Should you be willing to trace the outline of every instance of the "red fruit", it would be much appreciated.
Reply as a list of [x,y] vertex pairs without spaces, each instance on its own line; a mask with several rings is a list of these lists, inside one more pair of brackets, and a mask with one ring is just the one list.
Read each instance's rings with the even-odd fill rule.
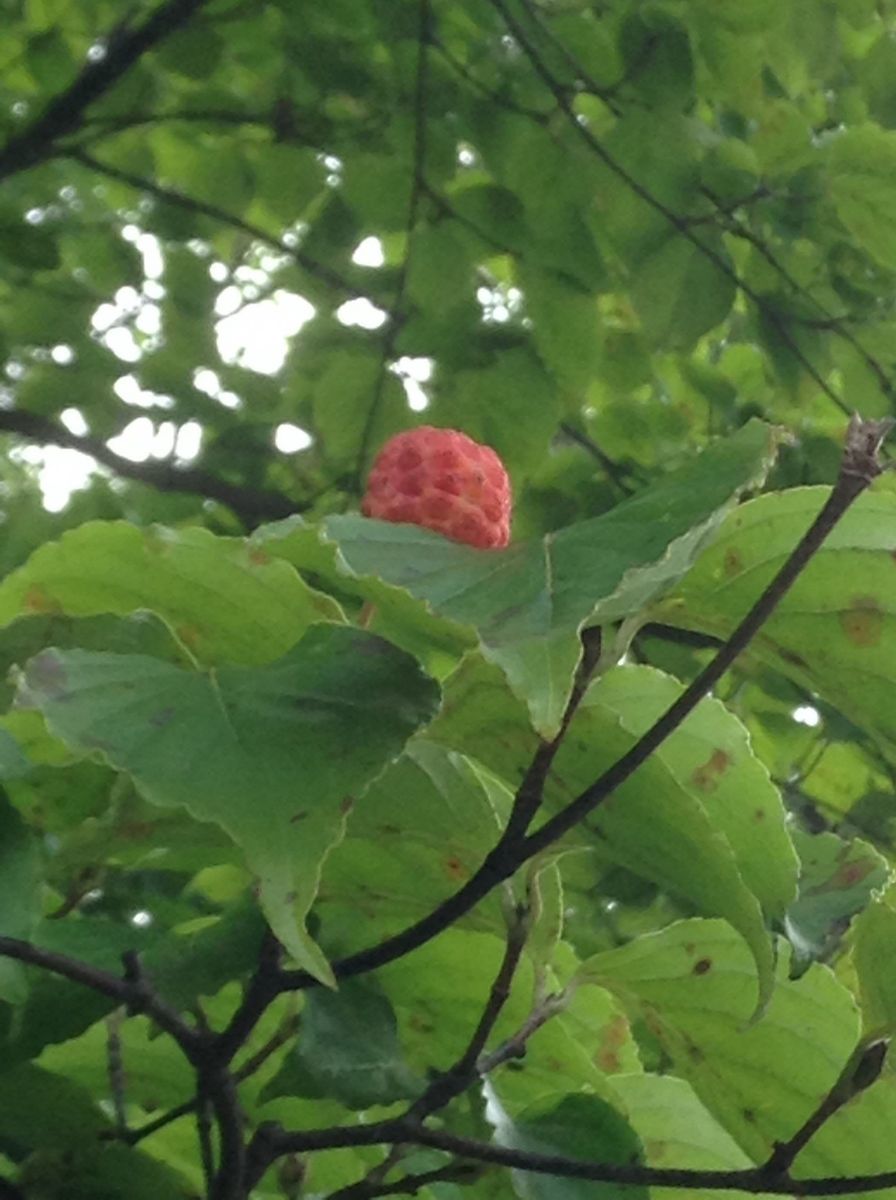
[[449,538],[481,548],[498,548],[508,545],[510,535],[511,491],[508,476],[499,456],[489,447],[478,443],[459,431],[424,426],[397,434],[384,445],[373,464],[361,508],[366,516],[394,522],[417,524],[440,533]]

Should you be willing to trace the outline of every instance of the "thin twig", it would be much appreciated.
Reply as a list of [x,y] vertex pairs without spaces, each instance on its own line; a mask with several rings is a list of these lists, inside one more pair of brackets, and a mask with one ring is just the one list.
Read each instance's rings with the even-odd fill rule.
[[[191,1060],[201,1047],[201,1036],[173,1009],[154,993],[144,977],[128,967],[124,978],[89,964],[12,937],[0,936],[0,956],[14,959],[41,968],[89,988],[124,1006],[130,1011],[146,1014],[165,1032],[172,1036]],[[135,962],[134,956],[129,956],[129,963]]]
[[627,473],[623,467],[608,455],[603,450],[590,436],[578,429],[570,421],[562,421],[559,426],[560,431],[571,441],[578,445],[594,458],[601,466],[607,476],[621,494],[626,497],[632,494],[635,489],[626,477]]
[[790,352],[820,389],[837,408],[848,415],[848,407],[801,349],[789,331],[780,314],[743,278],[720,252],[700,240],[688,219],[670,208],[639,181],[609,151],[588,125],[581,122],[567,93],[551,73],[535,45],[510,10],[506,0],[488,0],[503,18],[507,27],[537,74],[552,93],[577,134],[610,171],[626,185],[630,191],[665,219],[670,226],[690,243],[746,296],[751,300],[774,328]]
[[410,1173],[390,1182],[365,1180],[345,1187],[330,1194],[325,1200],[374,1200],[378,1197],[394,1195],[416,1195],[419,1191],[433,1183],[450,1182],[461,1184],[473,1182],[481,1173],[481,1168],[469,1162],[456,1161],[425,1172]]
[[327,1200],[366,1200],[381,1193],[380,1189],[387,1175],[408,1153],[408,1147],[401,1145],[393,1145],[385,1156],[360,1179],[330,1194]]
[[428,53],[431,35],[431,0],[418,0],[418,36],[413,103],[414,119],[411,178],[405,227],[406,241],[403,260],[399,269],[394,294],[386,322],[380,357],[380,364],[373,393],[361,433],[354,480],[354,492],[360,495],[375,425],[389,381],[391,363],[404,317],[404,302],[413,251],[413,235],[418,219],[426,162],[426,134],[429,57]]
[[557,840],[588,816],[647,760],[707,694],[753,639],[847,510],[881,472],[878,456],[882,440],[893,424],[892,420],[862,422],[856,417],[850,424],[840,472],[836,483],[822,509],[781,568],[712,660],[637,742],[599,778],[566,807],[524,840],[525,858],[535,855]]
[[533,1009],[529,1016],[519,1029],[491,1052],[481,1056],[477,1063],[478,1074],[483,1077],[489,1074],[507,1061],[520,1058],[524,1055],[528,1041],[537,1031],[553,1017],[565,1010],[567,1003],[567,996],[562,992],[545,996]]
[[364,293],[328,265],[323,264],[281,238],[214,204],[199,200],[177,190],[160,185],[154,181],[99,160],[83,149],[71,147],[59,151],[63,155],[90,170],[152,196],[161,203],[205,217],[243,233],[255,240],[270,246],[295,262],[310,275],[348,298],[355,299],[364,298]]
[[37,118],[7,142],[0,152],[0,179],[37,164],[53,153],[55,143],[78,127],[87,109],[113,87],[141,57],[183,26],[204,7],[208,0],[166,0],[142,24],[131,30],[118,28],[107,38],[104,57],[87,62],[76,79],[50,102]]
[[404,1142],[440,1150],[459,1158],[559,1177],[635,1186],[728,1190],[748,1193],[799,1196],[833,1196],[882,1190],[896,1185],[896,1170],[847,1178],[831,1177],[768,1181],[759,1167],[723,1170],[650,1167],[638,1164],[614,1164],[514,1149],[465,1137],[443,1130],[435,1130],[399,1119],[384,1122],[289,1132],[274,1124],[261,1125],[250,1148],[256,1171],[283,1155],[329,1149]]
[[588,683],[600,657],[602,638],[599,626],[584,630],[581,638],[583,650],[570,695],[557,734],[549,741],[541,741],[517,790],[502,840],[512,843],[525,833],[535,816],[543,798],[546,782],[555,758],[563,743],[570,724],[587,689]]
[[520,5],[526,12],[531,22],[565,61],[588,91],[602,100],[613,114],[618,117],[622,112],[615,103],[612,90],[603,87],[591,76],[583,70],[580,62],[569,50],[565,44],[541,18],[534,4],[529,0],[519,0]]
[[247,526],[253,526],[263,521],[278,519],[303,510],[307,506],[279,492],[240,486],[229,482],[201,469],[159,461],[134,462],[115,453],[101,439],[73,434],[62,425],[43,415],[19,409],[0,409],[0,432],[14,433],[43,444],[51,444],[76,450],[95,459],[121,477],[131,479],[162,491],[192,494],[217,501],[230,507]]
[[122,1010],[117,1010],[106,1018],[106,1033],[107,1067],[115,1124],[119,1136],[127,1136],[126,1087],[120,1031],[122,1022]]
[[[878,462],[879,445],[891,426],[889,420],[862,422],[856,417],[850,425],[840,476],[824,508],[776,576],[710,664],[628,752],[566,808],[532,834],[512,841],[502,836],[473,875],[458,890],[417,922],[382,942],[331,964],[338,980],[360,975],[402,957],[428,942],[457,921],[528,860],[571,829],[635,771],[682,722],[751,641],[849,506],[883,469]],[[315,978],[305,971],[283,971],[280,982],[281,990],[294,990],[317,986]]]
[[437,38],[433,40],[433,47],[456,74],[493,104],[527,118],[543,126],[550,120],[550,113],[530,108],[519,104],[502,93],[493,90],[475,76],[467,65],[457,58],[441,40]]
[[480,1057],[509,996],[513,980],[525,945],[527,933],[526,912],[518,911],[508,930],[504,954],[478,1023],[466,1047],[454,1064],[435,1078],[421,1095],[410,1107],[406,1115],[410,1119],[423,1120],[444,1107],[479,1077],[478,1064]]
[[800,1153],[824,1124],[852,1097],[869,1086],[879,1075],[886,1055],[887,1045],[886,1041],[875,1041],[869,1045],[862,1041],[850,1056],[834,1085],[796,1132],[786,1141],[778,1142],[769,1158],[759,1171],[769,1180],[786,1180],[789,1176],[789,1170]]
[[788,270],[763,239],[745,224],[708,188],[704,186],[700,189],[725,219],[728,230],[731,234],[749,242],[754,248],[790,287],[794,294],[803,298],[821,314],[821,319],[816,321],[794,314],[792,319],[817,328],[827,328],[853,348],[872,373],[882,394],[888,399],[892,397],[894,388],[893,382],[881,364],[862,344],[846,323],[847,318],[833,313]]
[[[290,1013],[270,1039],[233,1072],[234,1083],[240,1084],[257,1072],[274,1053],[288,1043],[298,1029],[298,1019],[295,1013]],[[126,1139],[129,1145],[134,1145],[177,1120],[196,1111],[199,1102],[196,1097],[166,1111],[137,1129],[129,1130]]]

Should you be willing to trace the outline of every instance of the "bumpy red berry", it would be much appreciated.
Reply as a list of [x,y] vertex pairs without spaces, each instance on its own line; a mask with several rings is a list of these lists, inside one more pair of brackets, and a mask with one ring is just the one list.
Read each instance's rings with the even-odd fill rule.
[[361,510],[367,516],[394,522],[416,524],[438,532],[449,538],[480,548],[506,547],[510,537],[511,489],[505,468],[494,450],[455,430],[424,426],[397,434],[384,445],[372,466]]

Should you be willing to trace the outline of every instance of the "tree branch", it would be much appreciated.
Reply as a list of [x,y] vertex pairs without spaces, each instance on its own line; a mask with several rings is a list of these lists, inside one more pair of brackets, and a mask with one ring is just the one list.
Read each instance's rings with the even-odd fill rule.
[[763,1177],[771,1181],[789,1179],[789,1170],[800,1153],[824,1124],[852,1097],[869,1086],[878,1077],[886,1056],[887,1042],[878,1040],[870,1044],[861,1041],[847,1061],[840,1075],[829,1092],[795,1133],[786,1141],[777,1143],[770,1157],[760,1169]]
[[[284,1046],[296,1034],[298,1027],[298,1019],[295,1013],[291,1013],[282,1023],[280,1027],[263,1046],[232,1073],[234,1082],[238,1084],[249,1078],[261,1068],[271,1055]],[[161,1129],[181,1118],[197,1111],[199,1104],[199,1099],[194,1097],[163,1113],[136,1129],[129,1130],[123,1139],[130,1145],[134,1145]]]
[[298,247],[292,245],[273,234],[215,205],[195,198],[99,160],[79,147],[60,149],[60,154],[99,174],[152,196],[160,202],[205,217],[241,232],[257,241],[270,246],[294,261],[310,275],[350,299],[364,298],[364,293],[333,269],[308,255]]
[[246,1152],[243,1131],[243,1123],[234,1081],[229,1072],[216,1066],[207,1073],[200,1072],[200,1091],[207,1096],[215,1115],[219,1137],[219,1163],[209,1194],[209,1200],[244,1200],[243,1180],[245,1172]]
[[145,1014],[178,1042],[188,1055],[194,1053],[200,1044],[200,1035],[186,1023],[180,1015],[154,994],[143,975],[136,976],[132,968],[128,968],[123,978],[84,962],[12,937],[0,936],[0,955],[39,967],[87,987],[126,1007],[132,1012]]
[[250,1148],[250,1156],[256,1154],[255,1166],[268,1165],[282,1155],[328,1149],[401,1142],[445,1151],[460,1159],[481,1162],[563,1178],[573,1178],[620,1185],[741,1191],[746,1193],[800,1196],[835,1196],[858,1192],[870,1192],[896,1186],[896,1171],[849,1177],[830,1177],[767,1181],[760,1167],[726,1170],[663,1168],[632,1164],[619,1165],[514,1149],[463,1137],[444,1130],[432,1130],[400,1118],[391,1121],[304,1131],[286,1131],[276,1125],[265,1125],[260,1128]]
[[[707,667],[628,752],[567,807],[529,836],[508,839],[505,832],[466,884],[423,918],[382,942],[331,964],[338,980],[362,974],[398,959],[423,945],[457,921],[528,860],[569,831],[627,779],[682,722],[751,641],[847,509],[883,469],[877,459],[881,443],[894,422],[889,419],[863,422],[857,416],[850,424],[839,478],[821,512],[753,607]],[[317,985],[315,978],[303,970],[281,972],[281,990],[301,989]]]
[[355,493],[360,495],[367,464],[374,425],[382,403],[389,377],[390,364],[404,317],[403,308],[413,249],[413,233],[416,226],[423,189],[426,160],[426,137],[427,91],[429,68],[428,48],[431,35],[431,0],[418,0],[418,39],[413,104],[414,110],[413,157],[407,213],[405,222],[406,238],[405,250],[387,320],[382,344],[380,365],[373,394],[361,433],[355,473]]
[[[768,263],[790,287],[794,294],[804,299],[822,315],[819,321],[795,317],[810,326],[828,328],[854,349],[872,373],[883,396],[892,398],[894,385],[880,362],[862,344],[845,323],[846,318],[833,313],[798,280],[778,258],[764,240],[735,215],[730,206],[725,206],[709,187],[704,186],[700,189],[725,219],[728,230],[731,234],[748,242]],[[743,205],[741,200],[734,208]]]
[[629,472],[603,451],[601,447],[590,437],[578,429],[570,421],[561,421],[558,428],[566,437],[590,454],[601,466],[607,476],[621,494],[626,497],[632,494],[635,489],[626,477]]
[[469,1162],[457,1161],[425,1172],[407,1174],[391,1182],[366,1180],[342,1188],[330,1194],[325,1200],[374,1200],[378,1197],[393,1195],[416,1195],[421,1189],[434,1183],[451,1182],[462,1184],[474,1181],[481,1174],[481,1169]]
[[106,49],[103,57],[87,62],[73,82],[53,99],[33,122],[9,140],[0,152],[0,180],[35,165],[53,154],[56,140],[76,130],[88,107],[102,97],[145,54],[188,22],[206,4],[208,0],[166,0],[140,25],[133,29],[116,29],[105,39]]
[[0,409],[0,432],[14,433],[38,442],[76,450],[95,459],[117,474],[163,491],[193,494],[228,505],[248,527],[266,520],[275,520],[303,510],[306,506],[281,493],[245,487],[233,484],[201,469],[156,461],[134,462],[115,453],[101,439],[73,434],[62,425],[44,416],[20,409]]
[[838,479],[822,509],[781,568],[712,660],[637,742],[596,781],[563,810],[524,839],[524,857],[535,855],[561,837],[589,815],[645,762],[690,713],[750,643],[850,506],[882,471],[878,458],[881,443],[893,424],[892,420],[862,422],[854,417],[850,424]]
[[[688,241],[746,296],[751,300],[774,328],[790,352],[825,395],[842,412],[849,414],[848,407],[797,344],[780,315],[755,289],[742,278],[725,257],[698,237],[688,219],[670,208],[632,175],[606,148],[587,124],[581,122],[566,91],[551,73],[533,42],[511,12],[506,0],[490,0],[537,74],[552,94],[577,134],[610,171],[623,181],[630,191],[664,218],[672,228]],[[578,68],[584,79],[588,81],[587,73]]]
[[421,1121],[441,1109],[473,1083],[479,1076],[478,1064],[480,1057],[509,996],[513,980],[526,942],[527,931],[526,912],[518,911],[508,930],[505,951],[478,1023],[465,1050],[454,1064],[435,1078],[420,1097],[412,1104],[405,1115],[409,1119]]
[[533,1009],[529,1016],[515,1033],[490,1053],[482,1055],[477,1064],[478,1074],[483,1078],[505,1062],[522,1057],[525,1052],[527,1042],[546,1022],[566,1008],[567,996],[561,992],[546,996]]

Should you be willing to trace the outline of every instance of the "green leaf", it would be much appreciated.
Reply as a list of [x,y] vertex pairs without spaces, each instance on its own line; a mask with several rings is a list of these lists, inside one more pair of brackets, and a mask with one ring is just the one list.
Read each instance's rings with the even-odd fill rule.
[[841,131],[833,141],[828,154],[828,186],[835,211],[853,240],[878,263],[891,269],[896,268],[896,218],[893,213],[892,196],[896,180],[896,133],[868,124]]
[[[896,1118],[896,1078],[885,1068],[885,1074],[866,1090],[854,1097],[823,1124],[797,1159],[791,1172],[794,1179],[813,1178],[849,1177],[893,1171],[896,1167],[896,1148],[893,1137],[893,1129]],[[854,1197],[856,1193],[843,1193]]]
[[859,838],[847,840],[829,832],[812,835],[795,828],[792,833],[801,865],[798,897],[787,911],[787,931],[798,958],[820,957],[826,949],[831,938],[838,938],[843,923],[866,907],[873,893],[885,886],[889,876],[889,867],[885,858],[869,843]]
[[[594,847],[600,858],[618,864],[692,904],[704,916],[724,916],[748,941],[759,969],[758,1009],[767,1000],[772,987],[773,956],[765,921],[781,920],[796,891],[797,861],[786,828],[782,802],[764,767],[752,754],[746,731],[737,719],[716,700],[707,698],[628,781],[621,785],[564,843]],[[679,694],[682,685],[652,668],[627,666],[610,670],[591,686],[555,759],[546,787],[547,808],[550,813],[570,802],[622,756]],[[512,699],[496,673],[468,661],[446,688],[444,712],[432,727],[429,735],[477,756],[509,782],[519,783],[538,744],[518,703]]]
[[748,1027],[755,967],[741,938],[728,926],[718,921],[686,920],[615,950],[594,956],[582,966],[583,975],[614,991],[632,1015],[641,1017],[672,1062],[673,1072],[690,1082],[700,1100],[754,1162],[764,1162],[776,1142],[791,1136],[826,1096],[856,1045],[859,1019],[851,996],[826,967],[814,964],[798,981],[787,979],[787,954],[781,954],[774,996],[761,1019]]
[[[401,758],[374,781],[349,817],[345,839],[332,851],[323,868],[318,908],[325,932],[343,948],[367,945],[399,931],[437,906],[480,866],[484,851],[497,841],[508,807],[508,795],[498,796],[472,762],[424,739],[415,738]],[[466,919],[473,927],[502,933],[504,924],[497,895],[485,899]]]
[[309,994],[302,1015],[301,1032],[297,1048],[265,1090],[266,1099],[282,1095],[293,1095],[314,1099],[335,1099],[349,1108],[362,1109],[412,1098],[422,1090],[424,1081],[411,1072],[404,1060],[398,1038],[395,1015],[388,1000],[367,982],[349,979],[335,992],[316,989]]
[[[410,1064],[419,1072],[448,1068],[468,1045],[471,1032],[470,1013],[481,1013],[506,948],[505,936],[452,928],[406,957],[379,970],[378,981],[394,1007],[399,1022],[400,1038]],[[489,1076],[489,1087],[512,1115],[522,1111],[531,1103],[556,1095],[558,1082],[612,1099],[608,1076],[639,1069],[637,1050],[624,1014],[615,1000],[599,986],[582,986],[572,989],[566,1006],[529,1037],[524,1060],[506,1064]],[[497,1048],[529,1019],[540,996],[534,989],[539,976],[530,957],[524,957],[515,975],[511,990],[486,1051]]]
[[[35,1057],[47,1046],[76,1037],[114,1007],[114,1002],[104,995],[44,971],[29,968],[29,986],[26,999],[16,1014],[16,1020],[5,1033],[2,1059],[8,1064]],[[145,951],[151,940],[144,931],[130,925],[101,918],[81,916],[64,920],[44,920],[38,924],[30,940],[42,948],[74,958],[118,975],[122,968],[121,955],[128,950]]]
[[574,287],[555,273],[523,268],[521,280],[526,296],[526,309],[534,324],[533,337],[540,355],[561,386],[579,396],[586,388],[598,366],[600,350],[599,316],[596,298],[581,288]]
[[313,621],[338,620],[341,612],[335,601],[308,587],[285,563],[273,561],[241,539],[220,538],[201,528],[174,530],[158,526],[142,530],[127,522],[90,522],[39,548],[23,566],[0,582],[0,625],[28,613],[82,616],[105,613],[125,615],[147,608],[163,618],[181,642],[202,662],[263,662],[277,657],[295,643]]
[[701,249],[678,234],[673,234],[657,249],[639,263],[632,280],[632,298],[647,335],[656,346],[680,350],[688,350],[698,338],[720,323],[729,313],[736,294],[736,284],[720,263],[733,269],[721,237],[698,233]]
[[[683,1080],[667,1075],[642,1074],[621,1076],[613,1079],[613,1090],[620,1097],[629,1123],[643,1142],[648,1164],[653,1167],[704,1170],[723,1170],[748,1168],[753,1165],[748,1157],[729,1134],[723,1129],[697,1097],[690,1085]],[[677,1200],[721,1200],[727,1193],[700,1188],[675,1188]]]
[[4,259],[20,267],[35,270],[52,269],[59,264],[59,252],[55,237],[49,230],[24,223],[19,214],[0,211],[0,260]]
[[93,1200],[101,1196],[110,1200],[182,1200],[186,1185],[183,1178],[166,1166],[136,1149],[100,1137],[112,1129],[87,1091],[62,1076],[26,1063],[0,1075],[0,1136],[5,1144],[36,1152],[25,1167],[25,1182],[30,1194],[79,1200]]
[[531,473],[543,460],[556,426],[558,406],[552,382],[532,353],[521,348],[503,352],[488,364],[477,369],[457,371],[437,391],[430,412],[433,423],[462,429],[475,439],[493,447],[501,457],[513,479]]
[[30,770],[30,765],[18,741],[5,728],[0,728],[0,780],[9,780],[21,777]]
[[[341,570],[353,577],[373,575],[427,603],[437,614],[477,630],[484,655],[502,668],[515,692],[527,702],[535,728],[545,737],[553,736],[559,726],[581,650],[578,634],[583,625],[618,620],[643,608],[680,578],[743,488],[754,485],[763,478],[774,450],[775,436],[764,424],[752,421],[730,439],[715,443],[691,464],[606,514],[547,536],[544,540],[515,543],[504,550],[480,551],[448,540],[419,527],[387,523],[354,516],[329,517],[323,524],[325,536],[337,545]],[[291,559],[299,568],[315,560],[307,542],[299,542]],[[273,526],[274,539],[284,532]],[[255,537],[265,547],[264,535]]]
[[288,655],[263,668],[223,667],[219,671],[191,672],[142,656],[47,650],[29,663],[20,692],[20,703],[42,710],[51,728],[76,750],[100,753],[119,769],[128,772],[148,799],[157,804],[183,807],[196,818],[220,824],[245,852],[249,866],[259,878],[262,904],[274,930],[294,956],[321,979],[331,979],[326,962],[301,926],[316,893],[321,861],[342,835],[349,797],[361,791],[435,708],[436,688],[404,653],[361,631],[328,625],[314,626]]
[[[644,1161],[644,1150],[640,1139],[623,1115],[597,1096],[581,1094],[571,1094],[550,1100],[525,1111],[512,1121],[501,1114],[496,1123],[496,1140],[505,1147],[536,1153],[553,1154],[616,1165],[630,1165]],[[618,1196],[619,1186],[520,1171],[515,1173],[516,1191],[525,1200],[592,1200],[596,1197],[610,1198]],[[624,1189],[638,1200],[646,1200],[649,1190],[641,1185]]]
[[368,448],[378,445],[400,429],[406,420],[407,404],[400,381],[382,364],[380,353],[364,353],[341,351],[328,355],[327,364],[314,389],[313,408],[315,425],[328,458],[338,470],[355,468],[369,418],[373,422],[368,433],[369,441]]
[[[892,745],[896,744],[896,709],[891,702],[896,670],[896,593],[893,588],[892,529],[896,520],[896,494],[878,488],[863,495],[842,518],[752,644],[749,653],[829,701],[864,730]],[[826,501],[828,488],[797,488],[752,500],[730,515],[713,545],[706,549],[673,596],[656,607],[657,620],[726,637],[772,579]]]
[[853,959],[858,981],[864,1034],[865,1038],[889,1036],[896,1025],[896,968],[893,961],[893,948],[896,936],[896,890],[890,888],[870,904],[855,922]]
[[[147,974],[166,1001],[183,1010],[218,992],[226,982],[249,974],[256,965],[265,926],[260,910],[252,903],[238,903],[210,923],[195,931],[167,931],[164,937],[107,919],[83,916],[40,922],[30,939],[42,948],[84,961],[117,975],[121,969],[121,955],[127,950],[139,949]],[[115,1007],[113,1002],[104,996],[59,977],[31,969],[28,993],[2,1049],[7,1062],[36,1057],[47,1046],[73,1040]]]
[[[41,877],[37,845],[32,835],[6,797],[0,791],[0,935],[28,939],[40,913]],[[19,1002],[24,998],[24,977],[21,964],[3,957],[0,961],[0,997],[6,1001]]]

